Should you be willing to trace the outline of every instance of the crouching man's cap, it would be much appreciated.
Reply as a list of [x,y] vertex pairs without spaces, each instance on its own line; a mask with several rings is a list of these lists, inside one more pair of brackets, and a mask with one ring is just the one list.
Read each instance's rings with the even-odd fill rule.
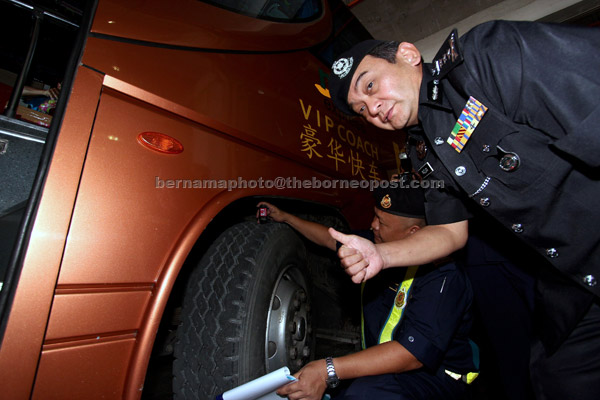
[[352,78],[358,66],[365,56],[373,49],[380,44],[385,42],[378,40],[367,40],[357,44],[349,50],[339,56],[332,66],[332,71],[329,77],[329,88],[330,94],[335,106],[344,113],[350,115],[355,115],[354,111],[349,107],[347,98]]
[[403,187],[399,187],[391,184],[390,187],[383,188],[379,187],[374,190],[373,194],[375,198],[375,206],[382,211],[392,214],[404,217],[425,219],[425,208],[424,204],[425,200],[423,190],[419,188]]

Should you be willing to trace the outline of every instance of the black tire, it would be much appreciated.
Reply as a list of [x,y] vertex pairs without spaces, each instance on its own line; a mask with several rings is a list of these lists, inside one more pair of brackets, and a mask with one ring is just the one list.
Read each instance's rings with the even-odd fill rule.
[[313,352],[313,342],[310,315],[310,295],[306,273],[306,253],[303,243],[295,232],[286,225],[275,223],[260,225],[254,222],[237,224],[221,234],[209,249],[190,276],[182,307],[182,325],[178,328],[173,370],[175,399],[206,399],[285,365],[293,371],[297,370],[308,361]]

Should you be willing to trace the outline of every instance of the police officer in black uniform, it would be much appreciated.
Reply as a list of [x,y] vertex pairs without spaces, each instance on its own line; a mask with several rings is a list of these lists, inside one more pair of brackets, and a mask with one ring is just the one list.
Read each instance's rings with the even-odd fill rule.
[[[279,389],[279,393],[293,399],[321,399],[326,384],[333,390],[341,382],[337,390],[331,392],[334,399],[424,400],[428,399],[455,400],[463,399],[469,385],[477,376],[479,361],[477,347],[469,338],[472,319],[472,292],[470,283],[461,269],[451,259],[442,263],[387,270],[362,286],[362,325],[363,351],[345,356],[314,361],[295,374],[299,381]],[[377,188],[374,193],[376,200],[371,230],[354,232],[377,244],[393,240],[403,240],[424,227],[424,198],[421,189],[388,187]],[[326,226],[291,215],[266,202],[262,202],[258,205],[268,208],[268,217],[277,222],[286,223],[316,244],[335,250],[336,244],[328,233]],[[396,181],[392,186],[402,184]]]
[[537,399],[600,399],[600,284],[600,212],[596,206],[600,191],[600,139],[596,133],[600,124],[600,106],[597,97],[600,92],[600,29],[525,22],[494,21],[476,27],[459,39],[456,31],[452,32],[430,65],[423,63],[418,49],[409,43],[369,41],[357,45],[333,64],[330,85],[332,99],[340,110],[361,115],[376,126],[389,130],[409,128],[408,150],[421,179],[444,180],[444,189],[426,191],[427,227],[404,242],[374,246],[365,241],[356,241],[332,231],[334,238],[347,244],[338,252],[355,283],[370,278],[383,268],[419,263],[448,254],[464,246],[468,236],[468,221],[476,212],[484,212],[537,253],[538,261],[536,310],[540,339],[532,348],[531,372]]

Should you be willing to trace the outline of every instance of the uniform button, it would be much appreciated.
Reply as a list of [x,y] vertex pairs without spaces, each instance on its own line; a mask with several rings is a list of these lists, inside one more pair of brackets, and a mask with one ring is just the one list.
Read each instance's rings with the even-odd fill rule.
[[466,172],[466,167],[462,166],[460,166],[455,169],[455,174],[458,176],[463,176]]
[[408,339],[408,341],[412,343],[413,341],[414,343],[414,339],[415,340],[413,336],[409,336]]
[[443,144],[444,143],[444,139],[441,137],[436,137],[434,140],[434,144],[438,146]]
[[490,204],[490,199],[488,197],[484,197],[480,199],[480,205],[484,207],[488,207]]
[[523,228],[522,224],[520,224],[516,223],[511,226],[512,230],[516,233],[522,233],[524,229]]
[[551,258],[555,258],[558,257],[559,253],[558,252],[555,248],[550,248],[546,250],[546,255]]
[[596,278],[592,275],[586,275],[583,279],[584,283],[591,287],[596,286],[597,282]]
[[482,151],[485,152],[490,152],[490,145],[486,144],[485,143],[482,147]]
[[507,172],[511,172],[515,170],[519,167],[520,163],[520,159],[518,155],[515,153],[506,153],[501,159],[499,165],[501,169]]

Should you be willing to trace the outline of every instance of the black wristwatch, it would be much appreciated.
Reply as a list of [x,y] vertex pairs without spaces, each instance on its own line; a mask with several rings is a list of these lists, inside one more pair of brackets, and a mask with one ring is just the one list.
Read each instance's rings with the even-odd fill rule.
[[326,360],[327,376],[326,383],[329,388],[334,388],[338,386],[340,382],[340,381],[336,373],[332,358],[333,357],[327,357]]

